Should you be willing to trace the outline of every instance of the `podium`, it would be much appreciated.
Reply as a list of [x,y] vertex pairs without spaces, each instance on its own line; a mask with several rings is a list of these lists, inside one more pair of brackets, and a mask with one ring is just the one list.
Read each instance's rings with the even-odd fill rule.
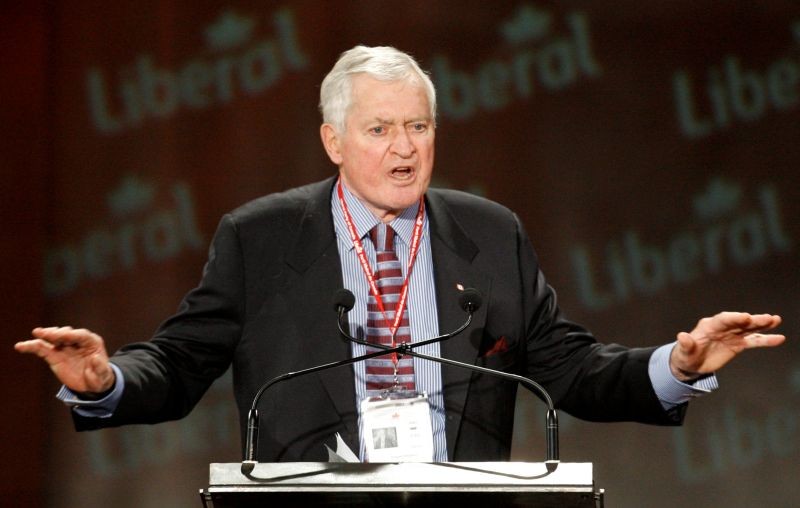
[[205,508],[223,508],[263,506],[299,507],[322,506],[387,506],[396,507],[449,506],[451,502],[456,506],[523,507],[598,508],[603,506],[603,491],[594,489],[592,463],[561,463],[555,471],[548,472],[544,463],[511,462],[397,463],[379,464],[295,462],[291,463],[259,463],[248,475],[241,474],[241,463],[211,463],[209,486],[199,492]]

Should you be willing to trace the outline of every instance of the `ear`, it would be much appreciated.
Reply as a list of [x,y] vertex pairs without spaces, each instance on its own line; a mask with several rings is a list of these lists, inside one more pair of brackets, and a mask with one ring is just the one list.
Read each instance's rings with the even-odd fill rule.
[[326,123],[321,125],[320,132],[322,143],[331,161],[337,166],[341,165],[343,158],[340,149],[340,143],[341,139],[340,136],[336,130],[331,124]]

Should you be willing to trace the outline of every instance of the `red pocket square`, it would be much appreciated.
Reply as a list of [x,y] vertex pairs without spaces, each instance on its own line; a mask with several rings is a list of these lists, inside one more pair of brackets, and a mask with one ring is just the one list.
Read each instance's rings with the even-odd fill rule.
[[488,357],[496,354],[506,352],[509,348],[505,336],[501,336],[500,338],[496,340],[492,347],[482,356]]

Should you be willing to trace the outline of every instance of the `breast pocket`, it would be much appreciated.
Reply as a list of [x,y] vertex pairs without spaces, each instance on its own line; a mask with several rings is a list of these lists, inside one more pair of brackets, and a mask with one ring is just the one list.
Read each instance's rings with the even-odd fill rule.
[[477,362],[480,366],[497,370],[509,371],[513,369],[516,359],[516,349],[513,347],[516,341],[510,340],[505,336],[501,336],[498,338],[485,340]]

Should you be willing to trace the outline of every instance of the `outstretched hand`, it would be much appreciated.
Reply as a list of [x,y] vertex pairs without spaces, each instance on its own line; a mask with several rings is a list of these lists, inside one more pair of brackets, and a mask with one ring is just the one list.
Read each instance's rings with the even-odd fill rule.
[[745,349],[778,346],[785,341],[785,335],[761,333],[774,329],[782,322],[780,316],[767,314],[752,315],[747,313],[731,312],[723,312],[711,317],[701,319],[691,332],[680,332],[677,336],[677,342],[671,353],[670,364],[673,373],[678,379],[686,381],[717,371]]
[[87,395],[100,394],[112,388],[115,381],[115,372],[111,369],[103,339],[98,335],[86,329],[74,329],[70,327],[51,327],[47,328],[35,328],[32,332],[32,339],[16,343],[14,347],[18,352],[35,354],[46,361],[59,381],[75,392]]

